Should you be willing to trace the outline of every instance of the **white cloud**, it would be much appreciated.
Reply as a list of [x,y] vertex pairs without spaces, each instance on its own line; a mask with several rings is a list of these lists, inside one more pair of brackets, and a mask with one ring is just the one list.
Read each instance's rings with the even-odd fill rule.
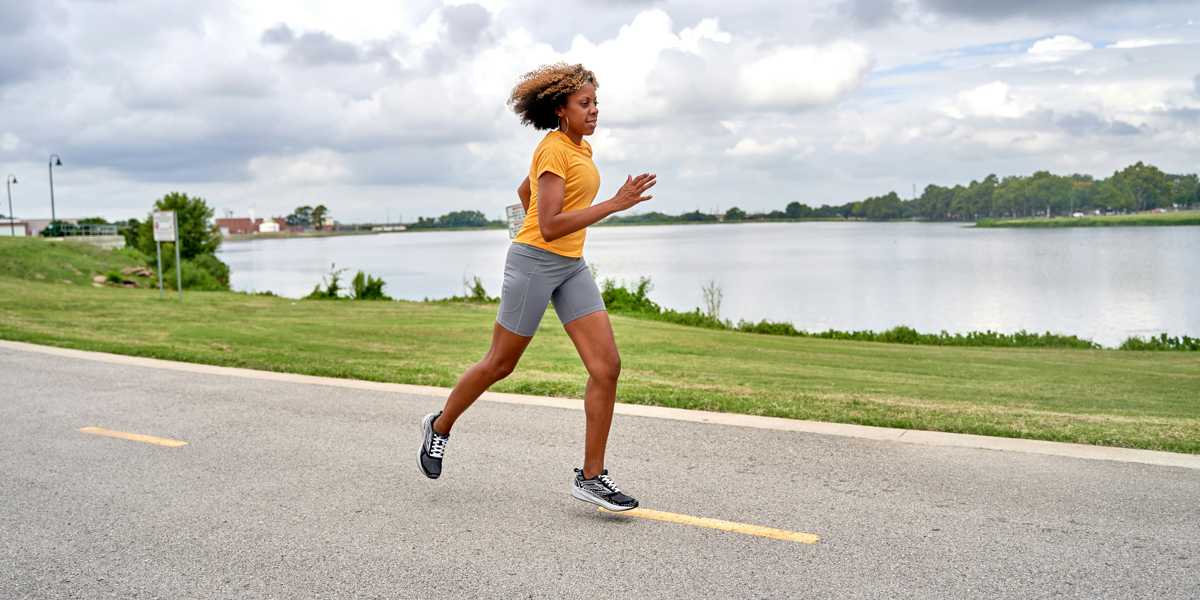
[[715,19],[704,19],[693,28],[686,28],[676,35],[670,16],[664,11],[655,9],[641,12],[628,25],[622,26],[614,38],[596,43],[582,36],[576,36],[565,56],[569,62],[581,62],[597,73],[600,84],[601,115],[605,119],[608,114],[614,115],[621,123],[660,118],[668,109],[670,98],[652,92],[650,77],[664,52],[675,51],[693,55],[702,54],[702,43],[728,44],[733,36],[722,31]]
[[1027,52],[1029,60],[1036,62],[1059,62],[1083,52],[1093,50],[1094,46],[1090,43],[1072,35],[1059,35],[1039,40],[1032,45]]
[[315,149],[293,155],[278,155],[253,157],[247,164],[247,169],[256,180],[274,184],[311,185],[331,184],[340,182],[348,178],[351,172],[346,159],[338,153],[327,149]]
[[749,138],[744,138],[738,141],[733,147],[726,150],[725,155],[740,157],[751,157],[770,156],[784,153],[788,153],[794,156],[802,156],[808,152],[792,152],[800,146],[800,142],[794,137],[784,137],[765,141]]
[[752,106],[775,107],[793,107],[829,103],[858,86],[872,64],[868,50],[860,44],[843,41],[824,47],[808,46],[786,47],[752,61],[742,69],[740,79],[747,102]]
[[962,119],[970,117],[1013,119],[1023,116],[1032,110],[1031,106],[1015,97],[1009,85],[1002,81],[995,81],[958,93],[952,102],[943,105],[942,112],[955,119]]
[[704,19],[694,27],[682,30],[679,36],[679,49],[696,54],[700,52],[700,44],[704,39],[723,44],[729,44],[733,39],[731,34],[721,30],[717,19],[713,18]]
[[1121,40],[1109,45],[1108,48],[1125,49],[1130,49],[1143,48],[1166,45],[1172,45],[1182,43],[1182,40],[1175,38],[1139,38],[1133,39]]
[[362,41],[386,38],[399,30],[405,30],[426,17],[440,2],[413,0],[402,2],[378,2],[370,0],[342,0],[335,2],[316,0],[253,0],[234,3],[239,22],[247,24],[256,36],[265,29],[283,20],[302,29],[327,31],[338,37],[355,41]]
[[636,140],[627,140],[626,135],[611,128],[607,129],[600,129],[591,137],[590,142],[595,152],[607,162],[621,162],[630,159],[630,141],[636,144]]

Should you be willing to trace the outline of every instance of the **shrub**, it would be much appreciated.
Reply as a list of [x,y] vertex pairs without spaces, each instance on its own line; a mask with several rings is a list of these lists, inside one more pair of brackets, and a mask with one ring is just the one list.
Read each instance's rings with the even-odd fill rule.
[[491,302],[500,300],[489,296],[486,291],[479,276],[475,275],[470,282],[464,280],[464,286],[467,292],[466,297],[468,301],[479,302]]
[[385,282],[380,278],[376,278],[366,274],[362,271],[358,271],[352,281],[352,298],[356,300],[390,300],[391,298],[384,294],[383,289]]
[[201,254],[190,260],[185,260],[185,265],[190,265],[196,268],[206,271],[225,289],[229,289],[229,278],[230,274],[229,267],[213,254]]
[[[208,271],[189,260],[183,260],[182,285],[185,290],[208,291],[224,291],[228,289],[227,284],[223,284]],[[177,280],[174,265],[164,271],[163,276],[163,288],[176,289]]]
[[1119,350],[1142,351],[1200,351],[1200,338],[1193,338],[1185,335],[1181,337],[1172,337],[1162,332],[1159,336],[1145,339],[1136,336],[1128,338],[1120,345]]
[[702,287],[702,294],[705,305],[705,314],[710,317],[719,320],[723,298],[723,290],[715,280],[711,280]]
[[[703,311],[699,308],[684,312],[663,308],[648,298],[652,285],[649,278],[642,277],[632,290],[610,279],[603,282],[602,295],[609,312],[624,314],[685,325],[757,334],[903,344],[967,346],[1034,347],[1061,347],[1085,349],[1100,349],[1099,345],[1089,340],[1047,332],[1042,334],[1021,331],[1011,334],[990,331],[953,334],[943,331],[936,334],[925,334],[903,325],[882,332],[868,331],[840,331],[832,329],[816,333],[799,330],[791,323],[763,320],[756,322],[742,320],[735,326],[718,318],[721,292],[713,281],[701,288],[708,308]],[[1188,340],[1197,345],[1200,341],[1185,337],[1175,345],[1185,346]],[[1154,341],[1169,346],[1169,341]]]
[[662,313],[662,309],[659,305],[648,298],[648,293],[652,288],[651,280],[647,277],[641,277],[633,290],[628,289],[611,279],[607,279],[603,282],[601,291],[604,302],[609,311],[638,313],[642,313],[658,315]]
[[742,332],[772,335],[778,335],[801,336],[802,332],[797,331],[791,323],[762,320],[756,323],[745,321],[738,321],[737,330]]
[[322,289],[321,284],[317,284],[309,295],[305,296],[304,299],[337,299],[341,291],[340,278],[346,269],[336,269],[335,265],[331,263],[331,269],[328,277],[323,277],[322,282],[326,287]]
[[465,294],[461,296],[452,296],[447,298],[435,300],[425,299],[428,302],[440,302],[444,303],[453,302],[480,303],[499,303],[500,297],[492,297],[488,295],[481,279],[477,276],[474,276],[470,279],[464,278],[463,283]]

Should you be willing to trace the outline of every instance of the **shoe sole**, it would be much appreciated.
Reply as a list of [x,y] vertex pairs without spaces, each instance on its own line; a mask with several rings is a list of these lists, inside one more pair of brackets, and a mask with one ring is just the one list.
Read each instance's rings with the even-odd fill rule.
[[612,504],[600,498],[590,494],[576,486],[572,485],[571,493],[573,497],[579,500],[593,504],[610,511],[615,512],[621,512],[631,510],[638,507],[636,505],[627,507]]
[[435,414],[427,415],[424,419],[421,426],[422,440],[422,444],[418,453],[418,460],[417,465],[420,473],[430,479],[436,479],[441,475],[432,475],[426,471],[424,466],[421,460],[421,456],[425,449],[426,443],[430,436],[432,419],[429,417],[434,417]]

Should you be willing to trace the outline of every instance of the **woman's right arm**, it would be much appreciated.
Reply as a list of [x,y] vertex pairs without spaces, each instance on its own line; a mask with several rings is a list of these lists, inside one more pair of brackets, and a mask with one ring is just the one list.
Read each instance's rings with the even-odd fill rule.
[[562,207],[565,185],[563,178],[551,172],[543,172],[539,177],[539,201],[538,222],[543,239],[549,242],[587,227],[610,215],[630,208],[653,197],[642,195],[656,184],[656,175],[644,173],[636,177],[628,176],[626,181],[613,198],[581,210],[563,212]]
[[531,194],[530,182],[528,176],[527,176],[518,187],[517,194],[525,211],[528,213]]

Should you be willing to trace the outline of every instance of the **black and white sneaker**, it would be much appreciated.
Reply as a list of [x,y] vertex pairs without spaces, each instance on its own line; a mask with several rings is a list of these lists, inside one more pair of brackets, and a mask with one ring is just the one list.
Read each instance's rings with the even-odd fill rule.
[[608,475],[607,469],[594,479],[584,479],[582,469],[575,469],[575,475],[572,485],[571,493],[574,498],[597,505],[611,511],[625,511],[638,507],[638,501],[622,492]]
[[442,461],[449,436],[440,434],[433,430],[432,424],[443,412],[439,411],[425,416],[422,423],[422,443],[420,451],[418,464],[421,471],[428,478],[435,479],[439,477],[441,473]]

